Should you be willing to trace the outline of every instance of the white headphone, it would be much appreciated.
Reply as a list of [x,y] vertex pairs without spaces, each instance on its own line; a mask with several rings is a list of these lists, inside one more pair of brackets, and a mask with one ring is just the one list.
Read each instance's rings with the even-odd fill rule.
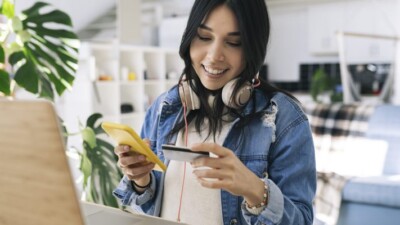
[[[235,95],[232,95],[235,86],[239,79],[240,78],[235,78],[227,83],[223,88],[221,97],[225,105],[230,108],[238,109],[244,106],[249,100],[251,96],[254,87],[259,85],[259,80],[257,85],[253,85],[249,82],[245,82],[238,90]],[[179,94],[183,105],[187,107],[188,110],[195,110],[200,108],[200,102],[199,98],[196,94],[192,89],[190,85],[190,80],[186,80],[184,75],[182,79],[179,83]],[[258,80],[258,73],[255,77],[256,80]]]

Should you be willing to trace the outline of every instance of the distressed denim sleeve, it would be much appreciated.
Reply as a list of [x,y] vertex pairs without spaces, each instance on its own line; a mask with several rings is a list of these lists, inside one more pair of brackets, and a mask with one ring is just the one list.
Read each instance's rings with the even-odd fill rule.
[[113,192],[114,196],[121,200],[122,205],[131,206],[135,211],[149,214],[153,214],[154,208],[153,204],[156,191],[156,183],[157,183],[155,175],[151,173],[152,178],[151,179],[151,184],[149,188],[143,193],[139,194],[133,189],[131,181],[125,175],[121,180],[118,186]]
[[312,224],[313,220],[313,215],[312,202],[315,195],[316,187],[316,177],[314,148],[310,129],[307,120],[301,120],[292,122],[285,131],[278,135],[276,141],[271,147],[270,152],[269,179],[265,181],[269,187],[269,200],[267,206],[260,215],[256,216],[248,212],[242,203],[242,209],[243,215],[248,224],[264,224],[273,225],[277,224],[292,225],[292,224],[307,225]]

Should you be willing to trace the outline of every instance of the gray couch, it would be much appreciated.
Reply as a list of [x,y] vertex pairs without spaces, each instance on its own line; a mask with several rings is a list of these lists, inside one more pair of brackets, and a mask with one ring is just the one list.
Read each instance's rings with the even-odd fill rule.
[[[359,156],[352,159],[352,168],[364,166],[365,169],[371,168],[381,164],[382,166],[379,174],[375,172],[373,176],[354,176],[349,179],[342,189],[342,199],[337,225],[396,225],[400,224],[400,106],[388,105],[378,105],[371,107],[371,113],[362,116],[368,126],[361,132],[345,132],[332,129],[328,132],[344,135],[349,135],[362,136],[364,140],[376,141],[385,144],[385,151],[378,146],[355,146],[354,149],[358,151]],[[344,115],[338,113],[332,114],[330,116],[334,115],[330,122],[325,124],[332,124],[338,117],[342,117],[348,120],[355,120],[357,116],[353,115],[352,116]],[[370,161],[365,161],[370,164],[362,163],[363,154],[369,154]],[[353,110],[363,111],[363,105],[353,105]],[[306,113],[310,116],[315,106],[306,108]],[[363,149],[369,147],[373,148],[363,153]],[[318,132],[317,127],[312,127],[313,132]],[[309,122],[313,125],[312,115]],[[340,169],[340,162],[335,162],[337,165]],[[329,114],[325,112],[325,117]],[[317,165],[319,160],[317,156]],[[321,126],[318,130],[321,131]],[[314,116],[314,122],[316,121]]]

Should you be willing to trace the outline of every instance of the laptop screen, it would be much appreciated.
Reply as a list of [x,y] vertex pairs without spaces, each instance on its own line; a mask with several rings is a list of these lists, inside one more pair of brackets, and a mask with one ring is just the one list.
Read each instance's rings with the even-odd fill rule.
[[49,224],[66,225],[82,225],[83,221],[74,185],[69,169],[57,115],[52,104],[46,101],[0,101],[0,223],[18,225],[45,225]]

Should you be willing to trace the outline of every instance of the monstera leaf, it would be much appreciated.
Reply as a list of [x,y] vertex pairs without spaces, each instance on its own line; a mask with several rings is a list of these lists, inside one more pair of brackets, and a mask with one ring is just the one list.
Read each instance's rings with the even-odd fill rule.
[[87,200],[97,203],[114,207],[118,207],[118,202],[112,194],[113,189],[117,186],[122,176],[122,174],[117,165],[117,156],[113,153],[114,146],[98,137],[105,132],[97,122],[103,115],[96,113],[87,118],[86,127],[81,131],[83,139],[83,145],[84,149],[81,155],[80,169],[83,174],[83,186],[87,194]]
[[[10,95],[11,91],[10,86],[10,77],[9,75],[4,69],[0,68],[0,92],[2,92],[7,95]],[[4,64],[5,59],[5,55],[4,50],[2,46],[0,46],[0,64]]]
[[30,8],[23,11],[21,16],[12,18],[12,24],[13,30],[17,35],[17,43],[21,43],[22,47],[14,51],[9,57],[9,63],[14,67],[14,79],[19,86],[32,93],[37,94],[41,97],[53,100],[56,92],[59,96],[67,89],[71,88],[77,68],[77,58],[79,41],[75,33],[71,31],[72,25],[70,17],[65,13],[59,10],[51,9],[49,4],[42,2],[37,2]]

